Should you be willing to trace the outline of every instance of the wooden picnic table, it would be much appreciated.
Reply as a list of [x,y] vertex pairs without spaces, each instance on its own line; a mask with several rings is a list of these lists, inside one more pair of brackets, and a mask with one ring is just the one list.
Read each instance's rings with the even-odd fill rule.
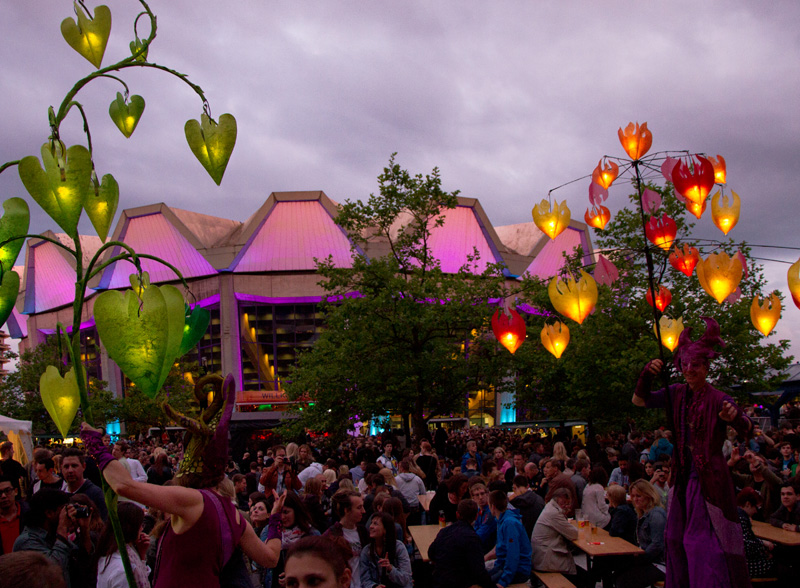
[[800,532],[787,531],[781,528],[775,527],[768,523],[752,520],[752,530],[757,537],[787,546],[800,546]]
[[437,523],[433,525],[425,525],[409,526],[408,529],[421,556],[423,561],[429,561],[428,552],[430,546],[433,542],[441,528]]
[[598,527],[596,534],[590,536],[590,526],[580,528],[578,521],[571,520],[570,523],[579,530],[579,538],[571,542],[587,555],[587,565],[591,570],[591,558],[595,557],[619,555],[638,555],[645,552],[639,547],[630,543],[619,537],[613,537],[605,530]]

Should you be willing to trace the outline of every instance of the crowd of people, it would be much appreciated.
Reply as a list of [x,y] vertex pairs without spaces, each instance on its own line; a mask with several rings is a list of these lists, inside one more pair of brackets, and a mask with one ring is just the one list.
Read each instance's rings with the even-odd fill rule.
[[[665,531],[675,449],[671,431],[630,432],[593,437],[587,442],[563,432],[471,428],[446,431],[439,427],[429,438],[403,445],[389,430],[379,437],[352,438],[336,447],[292,443],[255,448],[228,462],[214,493],[227,498],[223,515],[232,521],[241,549],[224,555],[213,570],[227,585],[261,587],[323,585],[364,587],[457,586],[504,586],[529,580],[532,570],[560,572],[578,586],[648,586],[664,577]],[[100,486],[100,465],[80,448],[37,448],[27,468],[10,458],[11,445],[0,444],[0,554],[18,553],[29,563],[17,567],[0,556],[0,565],[45,578],[59,577],[67,587],[115,587],[127,584]],[[169,586],[169,571],[159,559],[159,544],[165,542],[179,552],[194,540],[202,542],[209,528],[197,511],[209,500],[204,491],[181,487],[172,479],[183,454],[183,443],[153,439],[137,442],[104,438],[114,465],[103,472],[122,497],[118,511],[137,586]],[[752,440],[739,442],[734,430],[722,449],[735,484],[750,576],[791,578],[797,553],[754,536],[750,521],[759,519],[793,532],[800,530],[800,454],[800,429],[786,422],[777,430],[754,430]],[[599,559],[590,573],[578,565],[571,544],[579,532],[568,520],[574,516],[641,547],[644,555]],[[429,549],[430,565],[419,560],[408,526],[441,522],[445,527]],[[197,584],[206,585],[205,570],[198,570]],[[193,522],[175,531],[175,520]],[[429,510],[424,509],[419,498],[429,497]],[[312,584],[308,574],[320,576]]]

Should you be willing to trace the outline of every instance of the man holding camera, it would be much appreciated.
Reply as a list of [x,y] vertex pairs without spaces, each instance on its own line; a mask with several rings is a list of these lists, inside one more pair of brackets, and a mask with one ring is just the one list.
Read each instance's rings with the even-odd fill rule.
[[102,490],[90,480],[84,478],[85,464],[85,455],[80,449],[72,448],[63,452],[62,457],[61,472],[64,479],[62,490],[70,496],[79,493],[87,495],[94,503],[103,521],[107,520],[108,515]]

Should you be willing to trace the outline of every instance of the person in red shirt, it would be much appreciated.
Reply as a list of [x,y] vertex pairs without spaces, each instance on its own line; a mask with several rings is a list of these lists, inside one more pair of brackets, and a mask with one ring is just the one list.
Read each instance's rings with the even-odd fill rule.
[[12,552],[13,545],[15,541],[20,534],[22,527],[22,522],[23,507],[22,503],[16,501],[17,491],[10,476],[3,474],[0,479],[0,555]]

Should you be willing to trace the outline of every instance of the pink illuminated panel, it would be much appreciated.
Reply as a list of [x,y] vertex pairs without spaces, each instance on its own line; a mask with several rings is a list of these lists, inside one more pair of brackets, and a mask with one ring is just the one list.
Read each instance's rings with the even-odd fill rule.
[[548,279],[556,275],[563,265],[564,260],[562,255],[564,252],[572,253],[574,249],[582,244],[582,232],[570,227],[562,233],[554,240],[548,239],[545,245],[528,267],[523,273],[529,273],[533,276],[542,279]]
[[497,261],[488,241],[471,207],[459,206],[445,212],[445,221],[442,227],[433,227],[429,245],[434,255],[441,263],[441,270],[446,273],[456,273],[460,267],[467,263],[467,256],[473,254],[473,248],[477,248],[481,258],[477,263],[477,273],[484,271],[487,264]]

